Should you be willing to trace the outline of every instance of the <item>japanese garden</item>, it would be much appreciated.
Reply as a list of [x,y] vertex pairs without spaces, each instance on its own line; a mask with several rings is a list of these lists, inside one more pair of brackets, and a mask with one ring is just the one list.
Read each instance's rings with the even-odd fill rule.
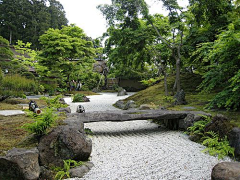
[[160,8],[158,13],[150,14],[150,7],[145,0],[111,0],[111,4],[99,4],[96,8],[107,22],[107,28],[101,37],[93,38],[84,32],[83,27],[68,23],[64,7],[59,0],[0,0],[0,179],[35,180],[68,179],[197,179],[206,179],[219,180],[240,178],[240,29],[240,0],[186,0],[188,7],[181,7],[178,0],[156,0],[155,3],[162,3],[166,16]]

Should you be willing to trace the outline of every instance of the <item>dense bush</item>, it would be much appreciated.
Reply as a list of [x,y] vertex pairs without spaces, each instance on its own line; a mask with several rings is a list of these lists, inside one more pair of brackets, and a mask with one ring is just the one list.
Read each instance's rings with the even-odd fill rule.
[[84,97],[85,99],[85,95],[78,93],[79,94],[75,94],[73,98],[73,101],[71,102],[85,102]]
[[[218,132],[209,131],[205,131],[207,130],[206,127],[210,124],[212,123],[212,119],[209,117],[204,116],[204,119],[200,121],[195,122],[193,126],[188,128],[187,133],[188,134],[193,137],[193,136],[198,137],[194,139],[196,140],[206,146],[208,146],[202,151],[205,152],[209,152],[209,154],[214,156],[217,155],[219,159],[221,159],[226,156],[229,155],[235,156],[234,155],[234,148],[230,147],[229,142],[227,138],[227,136],[222,136],[222,134],[217,134],[222,132],[216,131]],[[212,118],[219,119],[218,116],[216,116]]]
[[4,77],[3,77],[1,81],[0,91],[0,95],[6,97],[14,96],[15,97],[24,97],[24,92],[29,92],[36,93],[38,90],[38,86],[35,82],[34,80],[26,79],[26,78],[19,75],[8,75]]

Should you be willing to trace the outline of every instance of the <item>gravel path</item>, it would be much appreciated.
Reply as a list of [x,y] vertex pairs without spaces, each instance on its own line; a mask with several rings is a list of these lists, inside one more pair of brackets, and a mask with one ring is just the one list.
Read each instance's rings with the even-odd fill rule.
[[[147,179],[162,180],[171,180],[175,179],[190,180],[209,180],[213,166],[220,162],[217,158],[201,152],[204,148],[202,145],[189,141],[186,135],[179,131],[170,131],[155,124],[148,121],[131,121],[129,122],[106,122],[86,123],[84,128],[90,128],[94,134],[92,137],[93,145],[93,150],[91,156],[91,160],[94,164],[94,166],[89,173],[82,178],[72,178],[72,180],[84,179],[89,180],[101,179],[108,180],[130,180],[134,179],[139,180]],[[89,104],[83,105],[90,110],[103,110],[105,106],[107,111],[112,108],[110,104],[118,100],[117,96],[112,94],[104,94],[100,96],[94,96]],[[70,103],[72,109],[76,107]],[[231,160],[225,157],[225,161],[229,161]],[[112,96],[111,100],[106,97]]]

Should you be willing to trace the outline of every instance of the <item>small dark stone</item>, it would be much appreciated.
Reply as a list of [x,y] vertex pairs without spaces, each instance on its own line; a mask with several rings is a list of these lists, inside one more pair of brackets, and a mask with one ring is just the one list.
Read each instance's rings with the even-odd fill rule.
[[84,162],[84,165],[70,169],[69,172],[70,173],[70,177],[74,178],[75,177],[81,178],[82,177],[88,172],[89,172],[94,165],[92,165],[94,164],[90,162],[86,162],[85,164]]

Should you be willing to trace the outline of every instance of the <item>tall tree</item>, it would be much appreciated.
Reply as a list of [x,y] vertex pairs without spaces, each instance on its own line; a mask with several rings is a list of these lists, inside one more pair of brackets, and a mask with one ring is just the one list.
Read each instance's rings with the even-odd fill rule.
[[40,38],[40,42],[42,45],[42,50],[39,56],[40,61],[38,62],[44,67],[42,75],[44,76],[48,75],[50,76],[54,73],[55,76],[59,77],[61,81],[65,80],[69,83],[72,75],[73,77],[77,72],[87,64],[91,65],[94,61],[95,51],[92,42],[86,40],[87,38],[82,29],[74,25],[69,26],[63,26],[62,30],[56,29],[50,29],[44,34]]
[[[169,21],[171,25],[172,38],[164,38],[164,36],[154,24],[153,17],[149,13],[148,7],[144,0],[113,0],[111,5],[105,5],[99,6],[99,8],[105,16],[107,21],[110,26],[118,26],[124,29],[131,21],[131,28],[135,28],[139,24],[137,20],[139,15],[142,14],[148,21],[156,32],[161,43],[163,43],[172,51],[172,55],[176,62],[176,81],[177,91],[179,92],[181,88],[180,83],[180,76],[181,54],[181,50],[183,42],[184,22],[181,12],[181,9],[178,4],[176,0],[163,0],[164,5],[169,11]],[[142,32],[146,37],[146,33]]]
[[41,35],[47,30],[51,27],[57,28],[61,28],[62,25],[67,25],[67,21],[64,10],[62,6],[58,1],[54,0],[0,0],[0,32],[2,36],[10,41],[10,44],[15,44],[19,40],[26,42],[32,42],[32,48],[39,48],[38,40],[40,35]]

